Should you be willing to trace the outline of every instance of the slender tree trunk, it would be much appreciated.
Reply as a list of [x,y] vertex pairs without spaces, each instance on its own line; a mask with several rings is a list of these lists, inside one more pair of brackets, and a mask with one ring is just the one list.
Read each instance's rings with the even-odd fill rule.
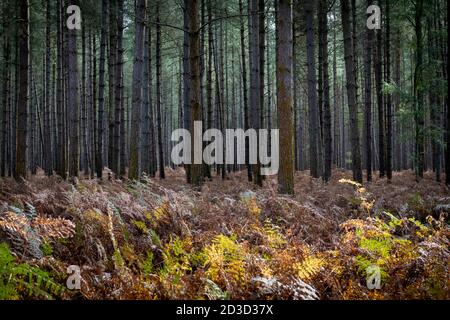
[[[190,102],[190,111],[191,115],[190,132],[194,135],[194,123],[197,121],[202,121],[200,99],[201,95],[200,93],[201,89],[200,68],[200,40],[199,19],[198,15],[199,5],[197,0],[187,0],[185,3],[187,7],[186,9],[189,14],[189,55],[191,79]],[[203,160],[201,159],[195,159],[194,152],[195,140],[202,137],[193,137],[191,149],[192,149],[192,158],[193,163],[191,167],[191,175],[190,182],[195,186],[201,186],[203,177],[202,172],[203,163],[196,163],[196,160]]]
[[116,71],[117,57],[117,0],[110,0],[109,23],[109,60],[108,64],[109,84],[109,122],[110,120],[109,129],[109,154],[108,159],[110,168],[117,176],[119,172],[119,140],[118,142],[119,137],[117,136],[119,128],[116,127],[116,112],[115,108],[117,107],[115,99],[115,93],[117,85],[116,82],[117,77],[115,75]]
[[415,140],[416,138],[415,147],[415,159],[416,163],[415,170],[417,180],[423,178],[424,168],[424,157],[425,153],[424,142],[425,141],[424,132],[425,122],[424,124],[425,112],[424,104],[423,81],[423,31],[422,27],[423,11],[423,0],[417,0],[416,4],[415,21],[416,45],[416,64],[414,78],[415,108]]
[[140,139],[141,115],[142,93],[142,77],[143,63],[144,41],[144,31],[146,15],[146,0],[138,0],[136,10],[136,29],[134,55],[133,73],[132,96],[132,117],[130,147],[130,158],[129,179],[134,180],[138,180],[140,177]]
[[30,45],[29,34],[29,0],[21,0],[19,4],[19,22],[18,26],[19,38],[19,64],[20,68],[19,75],[19,84],[18,107],[17,111],[18,115],[17,122],[17,138],[16,161],[16,166],[14,176],[17,180],[27,177],[27,149],[28,145],[27,140],[28,109],[29,91],[29,60],[30,55],[29,50]]
[[[258,0],[250,0],[250,47],[250,68],[251,72],[250,83],[251,87],[250,90],[251,128],[257,131],[260,129],[260,120],[259,111],[261,103],[260,100],[260,65],[259,31],[260,29],[258,13]],[[257,186],[262,186],[262,180],[259,163],[252,165],[254,182]],[[259,148],[257,145],[256,148],[259,154]]]
[[283,194],[294,194],[294,156],[293,152],[294,148],[293,143],[294,139],[293,106],[293,70],[292,25],[292,7],[291,0],[280,0],[278,3],[277,26],[278,24],[277,39],[277,101],[279,116],[280,138],[280,166],[278,178],[279,186],[279,192]]
[[321,18],[319,22],[322,25],[320,39],[323,62],[323,129],[324,151],[324,168],[323,179],[328,182],[331,179],[332,161],[332,145],[331,120],[330,97],[329,74],[328,67],[329,69],[328,58],[328,6],[326,0],[320,0],[319,5],[319,14]]
[[[147,24],[144,30],[144,40],[143,75],[142,100],[142,142],[141,149],[142,169],[147,175],[150,174],[150,154],[149,152],[151,140],[150,133],[150,128],[149,115],[150,111],[149,82],[149,60],[149,39],[148,33],[150,32],[149,28],[149,24]],[[147,20],[148,22],[148,15]]]
[[[392,164],[393,132],[393,121],[392,100],[392,96],[389,92],[386,96],[387,129],[386,150],[386,174],[389,183],[392,179]],[[392,81],[390,80],[391,74],[391,65],[390,42],[390,8],[389,1],[385,2],[386,11],[386,40],[385,44],[386,60],[386,82],[389,83]]]
[[[184,23],[183,56],[183,115],[184,117],[183,122],[184,128],[190,130],[191,115],[190,104],[191,77],[190,68],[189,54],[190,50],[189,45],[189,23],[188,0],[184,0],[184,6],[183,11]],[[185,164],[187,182],[190,183],[191,175],[190,171],[191,169],[191,164]]]
[[347,91],[350,121],[352,156],[352,161],[353,179],[357,182],[362,183],[362,170],[361,161],[360,144],[358,124],[358,116],[356,91],[355,74],[356,71],[354,63],[352,37],[351,25],[349,13],[350,11],[350,6],[348,0],[341,0],[341,10],[344,39],[345,62],[346,70]]
[[106,60],[105,62],[107,35],[107,31],[109,11],[109,0],[102,0],[101,36],[100,45],[99,77],[99,86],[98,109],[98,132],[97,137],[96,160],[96,170],[97,178],[101,179],[105,162],[104,156],[105,130],[105,68]]
[[162,131],[161,106],[162,93],[161,90],[162,65],[161,50],[161,36],[160,13],[160,0],[155,0],[157,1],[156,10],[157,11],[156,18],[156,78],[156,106],[157,120],[158,142],[158,147],[159,169],[159,175],[161,179],[165,179],[164,156],[163,142]]
[[[249,129],[249,108],[248,95],[247,72],[246,52],[245,37],[245,32],[244,19],[243,15],[244,13],[242,0],[239,0],[240,24],[240,44],[241,50],[242,72],[243,99],[244,115],[244,129],[247,130]],[[253,177],[252,172],[252,167],[249,162],[249,144],[247,140],[245,145],[246,152],[245,156],[247,168],[247,176],[249,181],[252,181]]]
[[3,5],[3,15],[4,13],[3,22],[3,56],[4,60],[3,75],[2,106],[3,106],[2,115],[2,136],[1,147],[0,176],[2,177],[6,176],[9,166],[8,162],[9,144],[9,123],[10,125],[9,117],[9,113],[10,107],[9,103],[10,95],[10,80],[11,48],[9,36],[10,29],[9,28],[9,7],[6,1]]
[[65,124],[65,116],[64,86],[63,56],[63,37],[62,13],[63,9],[62,0],[58,0],[56,9],[57,27],[56,25],[57,33],[57,86],[56,91],[57,99],[57,118],[58,122],[57,145],[58,154],[57,159],[57,172],[63,179],[67,179],[66,154],[66,147],[64,130]]
[[[80,152],[79,147],[79,101],[78,78],[77,44],[77,29],[69,30],[67,30],[67,42],[68,50],[67,55],[68,77],[68,105],[69,127],[69,175],[73,178],[79,176],[79,156]],[[79,1],[74,1],[75,6]]]
[[[365,117],[364,117],[366,133],[366,159],[367,181],[372,181],[372,75],[371,71],[372,63],[373,30],[366,28],[365,33],[365,37],[364,64],[364,74],[365,80],[364,84],[365,92],[364,90],[365,106]],[[367,0],[367,6],[372,5],[372,0]]]
[[385,156],[385,116],[383,98],[382,75],[382,30],[377,30],[377,42],[374,48],[374,67],[375,71],[376,93],[377,98],[378,118],[378,132],[379,130],[378,140],[379,158],[379,174],[382,179],[386,175]]
[[320,166],[319,154],[320,142],[320,131],[319,116],[317,100],[317,82],[315,64],[314,32],[314,27],[313,22],[314,18],[313,11],[313,4],[312,0],[308,0],[305,4],[306,35],[307,39],[307,70],[309,117],[310,154],[310,165],[311,175],[315,178],[319,178],[322,173]]
[[[124,0],[118,0],[117,33],[117,54],[116,58],[117,60],[115,74],[116,79],[115,104],[115,136],[118,132],[118,141],[115,141],[116,145],[116,150],[119,150],[119,174],[121,177],[125,176],[128,163],[127,155],[126,130],[125,116],[124,85],[123,71],[124,67],[124,52],[125,50],[123,46],[124,18]],[[140,72],[142,73],[142,68]]]

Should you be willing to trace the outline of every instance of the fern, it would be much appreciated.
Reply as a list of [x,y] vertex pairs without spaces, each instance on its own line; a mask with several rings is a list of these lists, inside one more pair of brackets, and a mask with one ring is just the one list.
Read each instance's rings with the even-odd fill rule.
[[204,265],[207,269],[206,272],[206,276],[214,282],[232,282],[237,284],[244,282],[245,270],[245,260],[244,249],[241,245],[237,243],[235,237],[228,237],[224,235],[218,235],[213,240],[211,244],[204,249],[204,259],[205,257]]
[[56,283],[48,274],[48,273],[38,268],[25,263],[23,264],[17,264],[7,245],[3,243],[0,246],[0,300],[12,300],[29,297],[34,298],[52,299],[56,296],[60,295],[64,290],[64,287]]

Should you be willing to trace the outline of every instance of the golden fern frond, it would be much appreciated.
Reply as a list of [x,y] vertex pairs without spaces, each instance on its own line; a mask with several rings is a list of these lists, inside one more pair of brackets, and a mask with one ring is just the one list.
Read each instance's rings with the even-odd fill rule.
[[60,218],[53,218],[49,217],[39,216],[31,221],[31,227],[36,230],[41,238],[45,238],[64,239],[71,238],[75,233],[75,224],[71,221],[66,219]]

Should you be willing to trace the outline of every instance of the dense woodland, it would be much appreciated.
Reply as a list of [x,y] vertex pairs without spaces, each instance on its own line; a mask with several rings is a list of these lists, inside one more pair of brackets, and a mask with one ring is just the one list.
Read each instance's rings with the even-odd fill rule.
[[[447,1],[443,0],[183,0],[14,0],[1,3],[0,119],[0,238],[9,245],[0,246],[0,298],[51,298],[226,299],[230,298],[323,299],[448,298],[448,227],[450,171],[450,114],[448,106],[448,62]],[[261,162],[251,166],[247,149],[245,165],[237,164],[175,166],[171,160],[173,129],[193,130],[195,121],[202,121],[204,129],[280,129],[280,168],[277,176],[261,176]],[[82,289],[76,294],[64,288],[65,268],[70,265],[84,265]],[[371,291],[364,287],[366,268],[374,263],[382,269],[383,291]],[[366,10],[374,4],[381,9],[379,22],[375,10]],[[73,5],[79,6],[81,21],[77,21]],[[68,28],[68,23],[80,24],[80,28]],[[379,26],[369,29],[368,22]]]

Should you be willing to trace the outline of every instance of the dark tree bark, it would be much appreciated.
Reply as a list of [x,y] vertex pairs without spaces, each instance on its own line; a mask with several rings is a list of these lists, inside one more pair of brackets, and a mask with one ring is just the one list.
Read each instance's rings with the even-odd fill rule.
[[293,152],[294,148],[293,142],[294,138],[293,107],[293,67],[292,26],[292,7],[291,0],[280,0],[278,3],[277,26],[278,24],[277,39],[277,101],[279,117],[280,137],[280,165],[278,178],[279,186],[279,192],[283,194],[294,194],[294,156]]
[[362,183],[362,168],[361,163],[360,142],[358,124],[358,116],[356,90],[355,75],[356,69],[355,69],[353,53],[354,54],[352,39],[352,35],[350,17],[349,18],[350,6],[348,0],[341,0],[341,11],[344,41],[347,90],[350,121],[350,127],[352,155],[352,163],[353,179],[357,182]]
[[155,0],[157,1],[156,8],[157,13],[156,14],[156,106],[157,120],[158,142],[158,149],[159,171],[159,175],[161,179],[165,179],[164,156],[162,129],[161,106],[162,93],[161,90],[162,64],[161,51],[161,35],[160,12],[160,0]]
[[378,148],[379,174],[382,179],[386,175],[385,156],[385,116],[383,98],[382,75],[382,30],[377,30],[376,34],[377,36],[376,45],[374,48],[374,67],[375,71],[376,93],[377,98],[378,120]]
[[[189,21],[188,0],[184,0],[183,14],[184,22],[183,29],[184,27],[183,50],[183,118],[183,128],[190,130],[191,115],[190,102],[191,79],[189,55],[190,51],[189,43]],[[190,183],[191,175],[190,171],[191,169],[191,164],[185,164],[187,182]]]
[[[258,0],[250,0],[250,46],[250,68],[251,72],[250,83],[250,97],[251,119],[251,128],[257,131],[260,129],[260,107],[261,103],[260,98],[261,97],[260,90],[260,44],[259,34],[260,26],[258,12],[259,5]],[[253,166],[253,179],[255,184],[262,187],[262,179],[259,162]],[[259,150],[258,145],[257,148]]]
[[326,0],[319,0],[319,17],[320,15],[319,23],[321,27],[320,37],[319,41],[322,60],[318,63],[323,65],[322,75],[323,85],[323,130],[324,152],[324,166],[323,179],[328,182],[331,178],[332,170],[332,145],[331,120],[330,97],[329,73],[328,68],[329,68],[328,57],[328,6]]
[[[189,55],[191,79],[190,102],[190,111],[191,115],[190,130],[191,134],[194,134],[194,122],[198,121],[202,121],[201,107],[200,102],[201,95],[200,62],[200,40],[199,19],[198,15],[199,5],[197,0],[187,0],[185,3],[187,7],[186,9],[189,14]],[[192,185],[196,186],[200,186],[203,180],[202,169],[203,165],[201,164],[195,163],[194,154],[195,137],[193,136],[191,150],[192,148],[192,158],[193,163],[191,167],[191,178],[189,179]]]
[[[207,7],[208,25],[208,64],[206,78],[206,117],[206,129],[212,129],[213,125],[213,104],[212,89],[213,81],[212,77],[213,69],[213,35],[212,12],[212,6],[211,1],[208,1]],[[204,174],[206,178],[212,179],[211,170],[210,166],[206,166]]]
[[315,65],[314,27],[314,14],[313,3],[311,0],[307,0],[304,5],[305,7],[306,33],[307,41],[307,71],[309,118],[310,151],[310,165],[311,175],[315,178],[319,178],[322,173],[322,169],[320,166],[319,152],[320,144],[320,131],[319,114],[317,98],[317,79]]
[[117,86],[116,81],[117,77],[115,75],[116,71],[117,57],[117,0],[110,0],[109,23],[109,58],[108,62],[109,88],[109,92],[108,96],[109,100],[109,142],[109,154],[108,159],[110,168],[115,174],[119,173],[119,138],[117,135],[119,128],[116,128],[115,118],[117,110],[116,111],[115,91]]
[[63,29],[62,14],[64,6],[63,5],[62,0],[58,0],[56,9],[57,25],[57,85],[57,117],[58,121],[57,147],[58,151],[57,162],[57,172],[63,179],[67,179],[67,169],[66,158],[67,150],[65,130],[65,118],[64,79],[64,62],[63,53],[64,49],[63,44]]
[[[149,37],[151,40],[151,36],[148,35],[150,31],[148,22],[145,27],[144,36],[143,75],[142,100],[142,143],[141,147],[142,171],[149,175],[151,172],[150,157],[150,153],[149,151],[151,147],[150,145],[151,141],[150,130],[150,118],[149,116],[150,112],[149,79],[150,79],[149,72],[149,62],[151,62],[151,59],[149,59],[150,50],[149,49]],[[149,20],[147,14],[146,20]]]
[[[68,80],[68,95],[67,99],[68,103],[67,107],[69,120],[69,174],[72,179],[79,176],[79,158],[80,153],[79,146],[79,101],[78,78],[77,42],[77,36],[78,32],[77,29],[69,30],[67,32],[67,44],[68,50],[67,54]],[[78,2],[74,0],[75,6]]]
[[9,153],[10,147],[8,142],[10,133],[10,103],[9,105],[10,97],[10,83],[11,79],[10,76],[11,72],[10,68],[11,60],[11,48],[9,34],[10,31],[9,26],[9,5],[5,2],[3,6],[3,55],[4,60],[3,75],[2,102],[2,132],[1,147],[0,176],[3,177],[7,175],[8,169],[10,167],[9,162]]
[[416,65],[414,75],[415,112],[414,114],[416,127],[415,132],[415,171],[417,180],[423,178],[425,153],[424,142],[425,141],[424,134],[425,118],[424,95],[422,86],[423,78],[423,10],[424,12],[423,4],[423,0],[417,0],[415,11],[415,22],[416,44]]
[[[393,121],[392,100],[392,96],[389,92],[386,96],[387,129],[386,150],[386,174],[389,183],[392,179],[392,164],[393,132]],[[390,78],[391,76],[391,65],[390,42],[390,8],[389,1],[386,1],[385,3],[386,11],[386,39],[385,43],[386,65],[386,74],[385,76],[387,84],[391,82]]]
[[21,0],[19,3],[19,21],[18,25],[19,39],[19,85],[17,117],[17,137],[16,160],[16,166],[14,176],[17,180],[20,180],[27,177],[27,150],[28,144],[27,137],[28,111],[29,89],[29,68],[30,56],[29,49],[30,45],[29,34],[29,0]]
[[[371,74],[372,60],[373,30],[366,28],[365,34],[364,51],[364,87],[365,115],[364,119],[366,132],[366,159],[367,181],[372,181],[372,72]],[[372,5],[372,0],[367,0],[367,6]]]
[[136,29],[134,55],[133,73],[132,96],[132,116],[130,143],[130,157],[129,180],[138,180],[141,174],[140,170],[141,160],[140,153],[141,123],[142,86],[143,55],[144,49],[144,31],[146,15],[146,0],[138,0],[136,10]]
[[[118,173],[122,178],[125,174],[125,169],[127,164],[126,149],[125,111],[124,106],[124,89],[123,78],[124,52],[123,41],[124,19],[124,0],[117,0],[117,42],[117,52],[115,69],[114,73],[116,90],[115,88],[115,123],[114,130],[115,156],[118,157]],[[140,71],[142,74],[142,67]]]
[[[249,107],[248,96],[247,73],[246,48],[245,41],[245,34],[244,19],[243,15],[244,13],[242,0],[239,0],[240,24],[240,42],[241,52],[242,74],[243,97],[244,117],[244,129],[247,130],[249,129]],[[249,181],[252,181],[253,177],[252,172],[252,168],[249,162],[249,144],[246,140],[246,154],[245,156],[247,168],[247,176]]]
[[46,0],[46,30],[45,28],[46,37],[45,44],[46,42],[45,61],[45,77],[44,106],[44,132],[46,144],[45,142],[44,147],[44,167],[47,175],[52,175],[53,172],[52,155],[51,122],[50,124],[51,116],[50,77],[51,45],[51,36],[50,32],[51,24],[51,15],[50,0]]
[[105,162],[104,155],[105,131],[105,66],[106,62],[105,60],[108,24],[109,8],[109,0],[102,0],[102,14],[101,23],[102,27],[101,29],[100,50],[99,73],[99,86],[98,109],[98,132],[97,137],[96,160],[96,170],[97,178],[101,179]]

